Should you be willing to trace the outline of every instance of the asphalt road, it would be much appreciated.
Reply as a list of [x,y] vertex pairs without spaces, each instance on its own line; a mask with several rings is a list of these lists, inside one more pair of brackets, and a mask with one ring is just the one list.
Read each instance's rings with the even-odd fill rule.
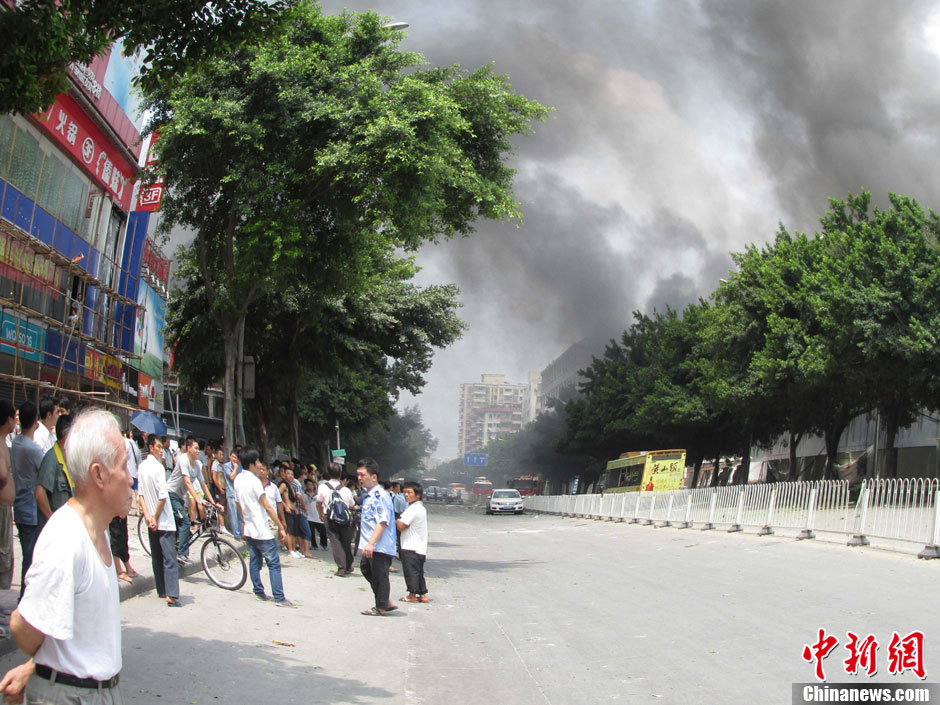
[[[830,681],[874,682],[841,674],[846,630],[878,638],[879,681],[917,681],[909,673],[899,678],[888,676],[887,646],[893,633],[925,632],[927,682],[937,682],[933,640],[940,639],[940,608],[934,598],[940,564],[883,551],[772,537],[647,527],[537,515],[489,517],[465,508],[431,506],[431,543],[427,568],[431,604],[407,605],[387,617],[364,617],[358,613],[371,605],[371,593],[361,576],[336,578],[328,562],[283,558],[286,594],[301,607],[286,611],[254,600],[248,586],[235,593],[222,592],[199,574],[182,582],[184,609],[169,609],[151,593],[122,602],[124,653],[123,687],[128,703],[450,703],[577,704],[608,702],[682,704],[791,703],[791,683],[813,681],[813,665],[802,661],[803,646],[815,641],[820,626],[840,639],[840,645],[824,663]],[[392,599],[405,593],[400,572],[392,576]],[[0,659],[4,670],[22,659],[19,654]]]

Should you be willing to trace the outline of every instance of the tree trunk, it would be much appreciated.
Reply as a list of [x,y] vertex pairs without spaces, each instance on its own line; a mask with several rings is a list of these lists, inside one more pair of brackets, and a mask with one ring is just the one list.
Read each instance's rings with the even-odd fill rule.
[[835,467],[838,448],[841,437],[848,422],[848,408],[844,405],[840,405],[826,425],[824,436],[826,447],[826,464],[824,474],[824,479],[839,479]]
[[299,427],[299,415],[297,395],[297,384],[290,384],[289,389],[290,432],[291,431],[290,441],[291,445],[291,453],[293,458],[300,458]]
[[260,399],[255,399],[256,403],[252,405],[254,412],[257,435],[257,449],[263,461],[266,461],[268,454],[268,435],[266,419],[267,417],[267,411]]
[[796,434],[791,430],[789,433],[789,454],[790,462],[788,474],[788,479],[791,481],[795,481],[799,479],[798,475],[799,475],[798,469],[797,448],[802,438],[803,433]]
[[689,486],[690,489],[696,489],[700,475],[701,468],[704,458],[704,454],[699,454],[695,459],[693,466],[693,474]]
[[720,470],[720,453],[715,456],[713,473],[709,487],[714,487],[718,486],[719,482]]
[[734,484],[747,484],[749,477],[751,450],[751,444],[752,434],[748,432],[747,440],[742,457],[741,463],[737,472],[736,475]]
[[226,320],[223,324],[223,340],[225,356],[224,391],[223,430],[225,442],[232,449],[238,442],[235,432],[235,371],[237,366],[238,344],[237,325],[229,327]]
[[895,445],[899,429],[898,415],[894,413],[882,414],[883,422],[885,428],[886,440],[883,452],[884,462],[884,477],[897,478],[898,474],[896,451]]

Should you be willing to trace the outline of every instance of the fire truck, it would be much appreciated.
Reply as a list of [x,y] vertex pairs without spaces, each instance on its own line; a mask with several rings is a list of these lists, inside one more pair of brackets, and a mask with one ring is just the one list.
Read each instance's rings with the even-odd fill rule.
[[532,475],[523,475],[512,479],[508,483],[508,487],[516,489],[523,495],[538,495],[542,494],[543,485],[540,479]]

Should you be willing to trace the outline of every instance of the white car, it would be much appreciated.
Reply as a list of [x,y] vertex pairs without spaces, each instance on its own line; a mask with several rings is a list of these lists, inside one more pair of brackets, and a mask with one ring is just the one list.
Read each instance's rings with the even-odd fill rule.
[[524,506],[523,499],[519,491],[514,489],[498,489],[493,491],[489,499],[486,512],[488,515],[503,513],[509,513],[522,514],[524,511]]

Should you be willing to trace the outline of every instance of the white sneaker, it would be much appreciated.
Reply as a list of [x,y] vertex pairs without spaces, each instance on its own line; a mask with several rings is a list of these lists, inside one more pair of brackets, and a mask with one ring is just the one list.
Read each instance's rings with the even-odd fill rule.
[[304,556],[299,552],[295,550],[290,552],[289,551],[289,555],[294,558],[303,558]]

